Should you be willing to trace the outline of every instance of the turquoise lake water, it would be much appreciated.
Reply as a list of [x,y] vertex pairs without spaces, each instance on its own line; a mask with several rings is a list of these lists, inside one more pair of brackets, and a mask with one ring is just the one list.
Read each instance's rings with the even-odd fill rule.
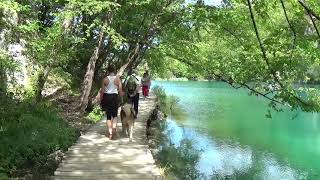
[[186,113],[186,118],[182,120],[176,120],[172,118],[168,118],[168,131],[172,132],[171,140],[177,144],[184,138],[192,140],[195,148],[202,150],[201,156],[196,168],[197,168],[203,173],[208,175],[216,173],[241,179],[231,175],[240,174],[245,174],[245,179],[266,179],[270,180],[283,179],[320,179],[320,117],[318,113],[308,113],[297,110],[291,111],[285,107],[283,112],[277,112],[271,111],[272,118],[267,118],[266,115],[269,109],[267,100],[261,97],[249,96],[247,90],[235,90],[226,84],[217,82],[196,82],[192,81],[184,82],[157,81],[152,84],[163,86],[167,94],[174,95],[180,98],[179,104]]

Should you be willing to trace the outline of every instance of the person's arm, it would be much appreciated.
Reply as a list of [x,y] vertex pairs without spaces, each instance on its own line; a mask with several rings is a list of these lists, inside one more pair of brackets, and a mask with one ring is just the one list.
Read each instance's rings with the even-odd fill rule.
[[118,91],[120,96],[123,96],[122,84],[121,80],[119,76],[117,76],[115,84],[117,85]]
[[108,78],[104,78],[102,82],[102,86],[100,90],[100,101],[102,101],[104,92],[105,92],[105,89],[109,82]]
[[101,91],[102,93],[106,91],[105,90],[106,87],[109,83],[109,79],[108,78],[104,78],[102,84]]

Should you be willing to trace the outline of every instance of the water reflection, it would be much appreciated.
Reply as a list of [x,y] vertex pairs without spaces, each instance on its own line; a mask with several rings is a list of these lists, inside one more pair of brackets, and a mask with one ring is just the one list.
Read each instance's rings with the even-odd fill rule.
[[229,177],[239,179],[243,179],[242,178],[271,180],[280,179],[292,180],[297,179],[306,179],[308,173],[304,172],[298,172],[293,168],[286,164],[279,162],[272,154],[261,151],[254,153],[249,146],[242,146],[238,143],[231,140],[226,140],[217,142],[214,139],[208,138],[208,134],[203,130],[191,128],[181,126],[172,119],[168,119],[167,122],[166,134],[170,134],[169,137],[170,141],[175,144],[176,147],[179,147],[180,142],[185,139],[187,139],[193,142],[193,147],[199,150],[201,154],[196,168],[205,175],[204,179],[208,179],[212,177],[215,179],[220,177],[221,178]]
[[318,113],[308,113],[300,111],[291,111],[285,108],[283,112],[276,112],[272,111],[272,119],[265,118],[268,108],[268,103],[265,99],[252,96],[248,96],[247,90],[235,90],[222,83],[196,82],[161,82],[167,93],[180,97],[180,105],[187,113],[187,119],[183,121],[168,120],[168,128],[175,134],[170,136],[171,140],[178,146],[180,140],[186,138],[190,139],[196,148],[203,150],[197,164],[197,168],[208,176],[214,174],[213,179],[225,178],[225,176],[235,177],[238,179],[320,179],[320,117]]

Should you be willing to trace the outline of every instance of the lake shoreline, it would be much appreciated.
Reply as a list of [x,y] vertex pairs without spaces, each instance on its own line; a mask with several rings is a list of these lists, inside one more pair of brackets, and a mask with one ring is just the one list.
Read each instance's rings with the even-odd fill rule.
[[147,143],[154,159],[155,159],[156,164],[160,169],[162,177],[163,175],[164,177],[164,173],[163,171],[161,166],[160,168],[159,158],[158,160],[157,156],[159,152],[157,148],[157,143],[158,145],[160,140],[161,142],[161,132],[162,134],[161,128],[158,128],[166,121],[164,113],[161,112],[159,108],[159,102],[156,102],[156,107],[151,114],[151,115],[147,121],[146,127],[146,131]]

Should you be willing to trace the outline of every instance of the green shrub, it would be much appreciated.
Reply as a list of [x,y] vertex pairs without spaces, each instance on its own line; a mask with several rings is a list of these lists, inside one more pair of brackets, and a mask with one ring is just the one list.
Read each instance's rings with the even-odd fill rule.
[[167,96],[163,87],[159,86],[154,86],[153,89],[152,89],[155,94],[160,102],[160,103],[164,103],[166,100]]
[[179,103],[180,99],[178,97],[171,95],[166,95],[164,88],[159,86],[155,86],[153,89],[153,91],[157,97],[159,102],[159,110],[167,115],[169,115],[173,117],[178,120],[180,120],[184,118],[185,117],[185,113],[181,107],[180,108]]
[[104,115],[104,113],[99,105],[95,105],[97,106],[94,106],[93,110],[87,115],[86,119],[90,120],[89,121],[94,123],[99,121],[102,120],[102,119]]
[[0,174],[6,174],[10,176],[14,176],[22,172],[20,171],[27,168],[40,169],[45,164],[48,155],[59,149],[66,150],[76,140],[78,135],[77,130],[71,127],[59,117],[57,112],[54,107],[47,103],[37,103],[30,100],[19,101],[9,97],[5,97],[1,96],[0,113]]

